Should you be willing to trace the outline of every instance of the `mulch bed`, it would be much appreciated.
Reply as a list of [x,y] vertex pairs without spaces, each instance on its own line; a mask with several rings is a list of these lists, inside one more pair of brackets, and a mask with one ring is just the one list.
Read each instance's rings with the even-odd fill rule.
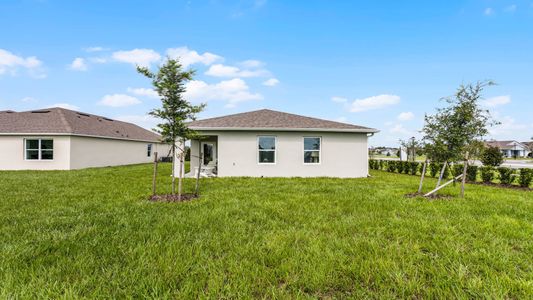
[[507,188],[525,191],[533,191],[533,189],[528,187],[522,187],[518,185],[499,184],[497,183],[475,182],[469,182],[467,183],[473,184],[487,186],[501,188]]
[[149,200],[153,202],[187,202],[198,198],[199,197],[194,194],[182,194],[181,196],[181,200],[178,199],[178,195],[168,194],[164,194],[160,195],[154,195],[150,196]]

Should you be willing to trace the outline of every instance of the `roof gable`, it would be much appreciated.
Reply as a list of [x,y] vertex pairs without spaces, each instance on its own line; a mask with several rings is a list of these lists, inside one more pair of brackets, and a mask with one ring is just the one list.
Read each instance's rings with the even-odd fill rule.
[[0,112],[0,134],[65,134],[102,137],[131,140],[150,141],[156,142],[160,140],[160,135],[130,123],[115,120],[100,116],[70,110],[62,108],[50,108],[37,110],[21,112]]
[[291,131],[304,130],[327,131],[352,132],[364,132],[368,133],[379,132],[376,129],[350,124],[320,119],[266,109],[212,118],[190,122],[189,127],[195,130],[282,130]]

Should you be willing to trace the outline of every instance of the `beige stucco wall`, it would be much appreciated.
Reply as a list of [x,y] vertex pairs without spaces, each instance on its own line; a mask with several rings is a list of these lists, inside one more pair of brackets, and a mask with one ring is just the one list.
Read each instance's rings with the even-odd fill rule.
[[[277,177],[343,177],[347,178],[364,177],[368,176],[368,148],[367,144],[368,138],[365,133],[294,132],[262,132],[231,131],[227,132],[204,132],[202,134],[217,135],[218,175],[222,177],[226,176]],[[257,137],[260,135],[272,135],[277,137],[276,164],[258,164]],[[321,155],[319,164],[304,164],[303,136],[314,137],[321,137]],[[198,142],[191,141],[191,153],[198,154]],[[197,165],[197,161],[191,159],[191,171]]]
[[[70,161],[71,169],[76,169],[92,167],[99,167],[123,165],[153,162],[153,152],[158,152],[159,156],[166,156],[168,153],[168,146],[166,145],[147,142],[130,141],[122,140],[99,138],[73,136],[71,139],[71,150]],[[152,157],[147,156],[147,144],[153,144],[152,153]]]
[[[65,170],[70,168],[70,136],[0,136],[0,170]],[[24,140],[27,138],[49,138],[54,140],[54,160],[25,160],[24,149]]]

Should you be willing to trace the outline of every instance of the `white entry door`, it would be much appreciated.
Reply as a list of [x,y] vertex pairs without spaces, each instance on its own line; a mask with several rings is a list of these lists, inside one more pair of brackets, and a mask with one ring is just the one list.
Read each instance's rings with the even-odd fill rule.
[[215,167],[217,162],[217,158],[216,153],[217,155],[216,143],[214,142],[201,142],[202,162],[203,166],[214,167]]

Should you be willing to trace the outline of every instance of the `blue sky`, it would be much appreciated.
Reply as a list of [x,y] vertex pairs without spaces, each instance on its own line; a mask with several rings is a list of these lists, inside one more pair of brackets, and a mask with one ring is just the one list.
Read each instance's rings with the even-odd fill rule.
[[502,124],[492,130],[491,138],[529,140],[533,135],[533,1],[275,1],[271,0],[231,1],[103,1],[1,0],[0,8],[0,109],[25,110],[59,105],[133,122],[148,128],[155,123],[145,114],[160,103],[152,94],[148,81],[135,72],[134,64],[156,67],[166,56],[180,56],[187,67],[197,69],[195,81],[190,83],[187,97],[194,102],[208,102],[207,110],[200,117],[208,117],[266,108],[374,127],[382,131],[371,140],[371,145],[396,145],[398,140],[414,136],[422,126],[424,113],[433,113],[441,97],[451,95],[459,84],[490,78],[499,84],[486,90],[484,104]]

